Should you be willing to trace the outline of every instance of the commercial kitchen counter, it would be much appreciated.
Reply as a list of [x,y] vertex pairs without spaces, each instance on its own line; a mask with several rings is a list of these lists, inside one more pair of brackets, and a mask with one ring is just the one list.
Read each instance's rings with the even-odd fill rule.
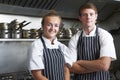
[[29,51],[31,43],[36,39],[0,39],[0,80],[33,80],[31,75],[29,73],[28,67],[29,55],[30,57],[29,53],[30,55]]
[[[30,54],[29,50],[30,52],[30,47],[31,43],[36,39],[0,39],[0,80],[33,80],[33,79],[28,70],[28,63]],[[65,44],[67,40],[68,42],[68,39],[60,39],[60,41],[64,42]]]
[[24,71],[28,70],[28,66],[29,52],[30,50],[29,49],[32,42],[33,41],[35,40],[33,39],[0,39],[0,74],[3,73],[8,73],[13,72]]
[[[29,51],[31,50],[29,50],[31,43],[36,39],[0,39],[0,74],[3,73],[15,72],[19,71],[23,71],[29,69],[26,67],[28,67]],[[65,42],[69,40],[67,39],[61,39],[59,40],[65,43]]]

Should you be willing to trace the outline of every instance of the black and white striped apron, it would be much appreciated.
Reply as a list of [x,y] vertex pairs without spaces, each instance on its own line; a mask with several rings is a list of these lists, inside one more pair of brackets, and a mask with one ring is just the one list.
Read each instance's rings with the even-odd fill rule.
[[45,44],[44,40],[41,38],[41,40],[43,44],[44,47],[43,52],[44,61],[45,69],[43,71],[43,75],[47,77],[48,79],[49,80],[64,80],[64,67],[65,61],[62,51],[59,49],[48,49]]
[[[95,60],[99,58],[100,56],[100,48],[99,39],[98,30],[98,26],[96,29],[96,36],[88,37],[84,37],[82,36],[83,32],[83,30],[79,38],[77,48],[77,57],[78,55],[77,60]],[[99,72],[95,72],[83,74],[75,74],[75,80],[110,80],[109,72],[107,71],[97,71]]]

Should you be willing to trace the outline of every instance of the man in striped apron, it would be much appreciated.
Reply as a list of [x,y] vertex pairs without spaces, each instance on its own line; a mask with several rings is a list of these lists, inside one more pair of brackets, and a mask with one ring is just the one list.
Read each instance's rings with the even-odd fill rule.
[[69,43],[69,48],[71,52],[72,55],[74,55],[73,58],[75,62],[70,70],[71,70],[71,72],[75,73],[74,76],[74,80],[110,80],[109,69],[111,61],[116,59],[115,49],[112,36],[105,30],[101,28],[97,27],[96,28],[95,22],[96,24],[97,14],[97,10],[95,6],[91,3],[88,3],[84,5],[80,8],[80,11],[79,18],[82,23],[82,30],[76,33],[71,39]]

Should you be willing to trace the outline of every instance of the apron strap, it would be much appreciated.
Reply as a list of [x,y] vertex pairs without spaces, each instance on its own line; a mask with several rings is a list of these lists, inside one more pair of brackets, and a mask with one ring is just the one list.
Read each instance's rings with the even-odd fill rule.
[[96,33],[95,31],[97,37],[98,35],[99,37],[98,33],[98,27],[96,27]]
[[48,49],[47,48],[43,39],[42,36],[40,38],[43,44],[44,48],[44,49]]

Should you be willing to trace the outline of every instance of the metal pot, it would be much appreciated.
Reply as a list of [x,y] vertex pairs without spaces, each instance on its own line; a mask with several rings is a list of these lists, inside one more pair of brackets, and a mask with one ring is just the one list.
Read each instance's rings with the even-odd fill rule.
[[72,32],[70,28],[67,28],[65,31],[65,38],[69,38],[68,39],[72,37]]
[[27,21],[21,21],[23,22],[19,23],[16,18],[15,20],[11,21],[10,25],[9,23],[9,27],[10,33],[9,33],[12,39],[13,38],[29,38],[28,35],[29,34],[28,30],[24,30],[23,27],[31,23],[32,22],[29,22],[25,24],[23,24]]
[[9,32],[9,28],[8,30],[9,26],[8,28],[8,23],[0,23],[0,38],[9,38],[10,37]]
[[19,38],[29,38],[28,35],[28,31],[27,30],[23,30],[22,28],[27,25],[31,23],[31,22],[24,23],[27,21],[23,21],[20,23],[16,20],[18,19],[15,19],[9,23],[0,23],[0,38],[16,38],[14,39]]
[[30,38],[30,30],[24,30],[24,28],[21,32],[21,38]]
[[39,38],[39,34],[37,29],[30,29],[30,38]]

